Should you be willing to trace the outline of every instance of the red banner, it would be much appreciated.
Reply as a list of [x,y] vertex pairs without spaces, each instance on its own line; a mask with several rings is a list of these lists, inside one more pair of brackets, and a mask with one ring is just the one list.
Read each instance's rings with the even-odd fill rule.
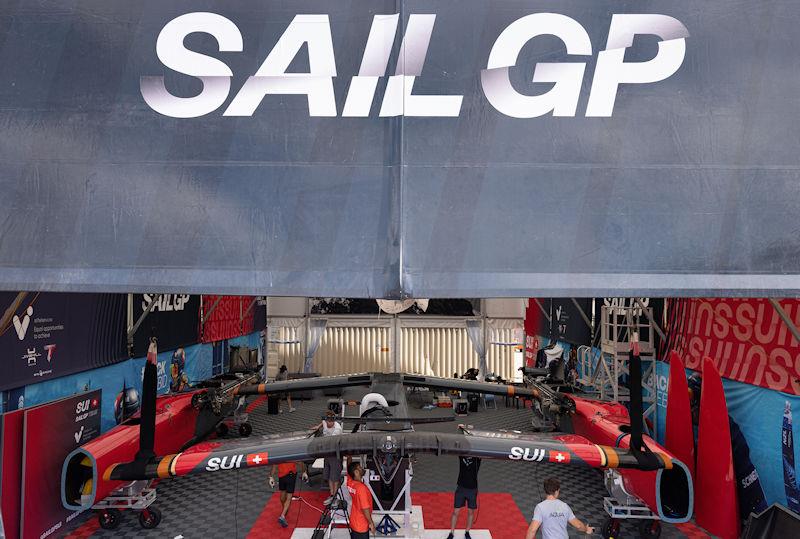
[[541,310],[534,298],[530,298],[526,309],[525,316],[524,326],[526,338],[525,343],[525,362],[526,366],[531,367],[535,366],[536,356],[541,344],[539,341],[540,327],[544,318]]
[[255,330],[264,328],[256,328],[256,313],[258,309],[265,309],[257,298],[249,296],[223,296],[203,295],[203,313],[202,342],[206,343],[219,341],[251,333]]
[[23,428],[24,410],[17,410],[0,415],[0,508],[2,515],[5,536],[11,539],[18,538],[21,512],[21,480],[23,437]]
[[[800,345],[767,299],[677,299],[669,301],[669,348],[680,354],[687,368],[700,370],[702,358],[707,356],[713,359],[721,375],[726,378],[800,396]],[[795,325],[800,325],[800,299],[780,300],[781,305]]]
[[24,429],[22,471],[22,508],[21,539],[42,539],[51,535],[61,536],[66,525],[83,511],[71,511],[64,508],[61,497],[61,482],[62,466],[69,452],[100,435],[101,390],[98,389],[24,410]]

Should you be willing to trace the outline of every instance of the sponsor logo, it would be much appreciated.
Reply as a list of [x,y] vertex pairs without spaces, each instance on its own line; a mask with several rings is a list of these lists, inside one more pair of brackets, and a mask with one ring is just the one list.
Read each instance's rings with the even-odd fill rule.
[[650,298],[642,297],[644,298],[604,298],[603,300],[604,306],[609,307],[610,315],[625,316],[630,309],[631,311],[632,316],[644,316],[644,313],[636,300],[638,299],[645,307],[649,307]]
[[191,297],[190,295],[172,294],[162,294],[154,298],[154,295],[148,294],[143,294],[143,300],[141,304],[142,311],[146,311],[151,302],[155,299],[155,304],[153,307],[152,312],[160,311],[161,312],[175,312],[184,311],[185,308]]
[[81,426],[80,430],[76,433],[74,433],[75,442],[78,443],[79,443],[84,431],[84,426]]
[[36,373],[34,373],[34,377],[42,377],[52,373],[54,371],[51,369],[47,370],[40,370]]
[[34,312],[33,306],[28,306],[22,320],[18,315],[14,315],[13,319],[13,323],[19,340],[24,340],[29,326],[31,321],[31,318]]
[[86,399],[78,402],[76,405],[76,415],[75,422],[77,423],[94,416],[99,413],[98,407],[99,403],[98,399]]
[[511,451],[509,455],[509,459],[514,460],[534,461],[539,462],[543,461],[546,455],[546,450],[536,448],[536,449],[517,447],[512,447]]
[[[400,14],[375,14],[357,74],[352,74],[342,109],[338,111],[333,79],[341,76],[337,69],[330,22],[328,14],[296,14],[256,72],[247,78],[221,115],[237,117],[253,115],[267,95],[306,95],[310,117],[369,117],[377,88],[386,86],[378,116],[459,117],[464,95],[454,93],[447,95],[414,94],[415,81],[422,76],[437,15],[411,13],[408,18],[394,75],[387,74],[391,52],[400,32]],[[541,116],[576,117],[587,65],[586,58],[595,54],[589,33],[576,19],[557,13],[532,13],[513,22],[500,33],[489,51],[486,67],[479,72],[483,95],[500,114],[515,118],[533,118]],[[217,13],[193,12],[178,16],[163,27],[154,45],[159,60],[166,68],[198,79],[203,86],[199,94],[189,97],[174,95],[167,88],[163,74],[141,76],[140,89],[144,101],[157,113],[174,118],[194,118],[210,114],[224,105],[230,94],[234,74],[230,66],[217,57],[186,49],[185,38],[194,33],[206,33],[215,39],[219,52],[235,53],[244,51],[244,38],[236,23]],[[678,71],[684,61],[688,31],[678,19],[662,14],[612,14],[604,50],[598,51],[585,117],[611,117],[620,84],[650,84],[664,80]],[[551,35],[562,42],[571,61],[535,64],[531,83],[550,88],[543,93],[520,93],[512,83],[511,73],[524,46]],[[653,35],[660,39],[655,57],[643,62],[625,62],[626,50],[634,44],[637,35]],[[299,54],[308,57],[309,72],[288,72]]]
[[749,475],[741,480],[742,487],[747,488],[756,481],[759,480],[758,472],[754,469]]
[[42,356],[37,352],[35,347],[31,349],[27,349],[25,354],[23,354],[22,359],[24,359],[29,367],[37,366],[37,358]]
[[262,453],[248,454],[246,458],[246,462],[248,466],[257,466],[266,464],[268,461],[268,453],[264,452]]
[[205,468],[207,471],[211,472],[221,470],[231,470],[240,468],[243,458],[242,454],[223,457],[214,457],[210,458]]
[[44,346],[44,348],[47,352],[47,359],[48,363],[51,363],[54,357],[57,346],[56,344],[49,344]]
[[570,463],[570,454],[566,452],[554,451],[550,451],[549,458],[549,462],[562,463]]
[[85,412],[89,410],[91,406],[91,399],[87,399],[77,403],[76,408],[76,414],[80,414]]
[[59,521],[59,522],[51,527],[40,535],[40,539],[47,537],[62,527],[63,523],[63,521]]
[[[157,391],[160,392],[165,391],[169,386],[169,379],[167,373],[166,360],[162,361],[158,361],[156,364],[157,372]],[[143,365],[141,372],[141,378],[143,381],[145,367]]]

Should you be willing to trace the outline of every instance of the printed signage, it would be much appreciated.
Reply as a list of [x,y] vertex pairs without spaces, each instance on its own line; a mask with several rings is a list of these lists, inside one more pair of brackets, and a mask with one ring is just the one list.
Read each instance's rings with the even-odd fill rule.
[[107,365],[126,358],[125,337],[125,295],[100,294],[14,293],[0,292],[0,312],[6,311],[5,325],[0,328],[0,365],[4,374],[0,381],[0,390],[14,388],[77,372]]
[[[0,285],[3,289],[92,290],[180,290],[193,293],[385,299],[508,297],[674,296],[677,289],[691,295],[800,294],[800,234],[793,233],[800,193],[796,187],[800,158],[792,134],[800,111],[800,75],[791,41],[800,23],[800,2],[783,0],[728,16],[730,0],[642,2],[614,0],[516,0],[512,2],[390,0],[335,3],[328,0],[240,1],[76,0],[52,16],[52,2],[0,3],[5,57],[0,95],[3,142],[0,149],[0,213],[4,219]],[[30,358],[40,363],[45,353],[39,349]]]
[[66,525],[83,512],[66,510],[61,504],[60,479],[64,460],[70,452],[99,435],[101,419],[101,390],[98,389],[25,410],[24,424],[22,494],[22,539],[41,539],[52,536],[61,536]]
[[133,357],[142,357],[146,355],[150,337],[154,336],[158,338],[158,346],[160,350],[167,350],[198,343],[200,295],[176,294],[133,294],[133,301],[134,323],[146,311],[151,302],[155,302],[153,308],[143,321],[134,336]]
[[[800,396],[800,346],[776,311],[767,299],[672,299],[670,303],[670,349],[677,351],[683,359],[686,368],[700,371],[703,357],[712,358],[721,375],[726,378]],[[782,307],[794,324],[800,324],[800,301],[795,299],[780,300]]]

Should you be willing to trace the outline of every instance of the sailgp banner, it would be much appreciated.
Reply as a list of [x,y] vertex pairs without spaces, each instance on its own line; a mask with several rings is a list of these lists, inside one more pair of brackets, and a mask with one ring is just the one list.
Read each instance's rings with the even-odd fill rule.
[[10,389],[114,363],[127,358],[126,341],[126,316],[127,296],[119,294],[5,293],[0,291],[0,368],[3,374],[0,378],[0,390]]
[[133,299],[134,322],[146,311],[152,301],[155,304],[134,335],[134,346],[133,357],[145,356],[151,337],[157,337],[159,349],[165,350],[185,346],[199,342],[200,295],[176,294],[134,294]]
[[[713,359],[721,375],[726,378],[800,396],[800,346],[771,303],[765,299],[669,299],[668,304],[668,348],[679,353],[687,368],[700,369],[702,358],[706,356]],[[800,300],[787,299],[778,301],[795,325],[800,325]]]
[[800,61],[795,44],[800,5],[796,0],[771,0],[754,6],[725,0],[640,2],[633,0],[528,0],[488,1],[373,0],[175,1],[73,0],[8,1],[0,4],[1,140],[0,147],[0,290],[119,291],[390,298],[667,296],[800,294],[800,239],[795,226],[800,199],[800,153],[792,134],[799,113]]

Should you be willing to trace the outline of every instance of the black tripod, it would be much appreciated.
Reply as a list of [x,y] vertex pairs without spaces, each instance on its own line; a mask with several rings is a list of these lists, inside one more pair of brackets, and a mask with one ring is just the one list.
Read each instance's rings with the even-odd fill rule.
[[335,525],[334,520],[337,514],[343,516],[348,532],[350,531],[349,516],[349,510],[347,502],[344,498],[340,487],[335,494],[329,505],[326,506],[312,535],[312,539],[324,539],[330,536],[331,532]]

